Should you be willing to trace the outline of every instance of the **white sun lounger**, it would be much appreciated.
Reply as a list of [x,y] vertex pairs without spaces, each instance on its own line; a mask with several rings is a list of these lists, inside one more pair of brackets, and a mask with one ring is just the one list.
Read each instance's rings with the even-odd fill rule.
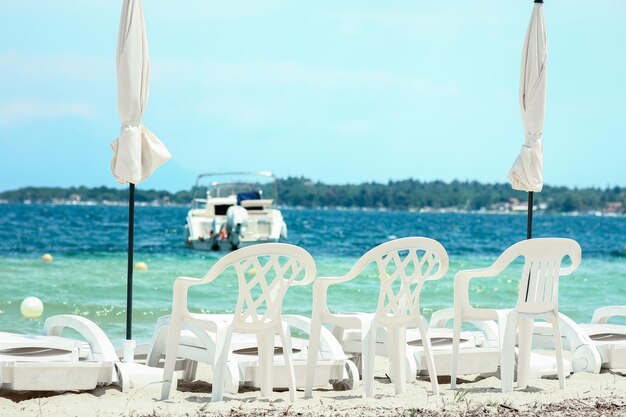
[[[460,362],[459,374],[478,374],[485,375],[497,373],[499,364],[499,353],[496,324],[491,322],[476,322],[477,331],[463,331],[461,335]],[[447,323],[453,319],[454,309],[445,309],[434,312],[428,326],[435,365],[438,376],[449,376],[451,372],[452,329],[446,327]],[[406,338],[407,342],[406,355],[406,374],[407,382],[412,382],[416,375],[423,376],[428,376],[428,372],[425,353],[420,332],[415,329],[408,329]],[[362,347],[360,331],[356,329],[342,329],[335,326],[332,333],[338,338],[344,351],[353,356],[355,361],[359,364]],[[388,335],[384,328],[380,328],[377,333],[376,342],[376,355],[388,357]]]
[[[121,362],[108,338],[96,324],[86,318],[74,315],[57,315],[47,319],[44,325],[44,335],[24,335],[12,333],[0,333],[0,389],[21,391],[53,391],[90,390],[100,386],[115,384],[120,386],[125,393],[130,387],[162,381],[162,370],[149,368],[143,365]],[[64,329],[70,329],[78,333],[85,340],[80,340],[60,336]]]
[[[346,356],[338,342],[328,330],[324,329],[321,336],[318,361],[315,377],[315,387],[325,387],[331,384],[337,389],[350,389],[358,384],[358,371],[355,364]],[[259,361],[256,336],[249,334],[233,333],[227,367],[225,390],[231,394],[237,393],[240,387],[261,388],[261,377],[259,373]],[[215,347],[214,334],[201,329],[188,328],[182,332],[178,350],[178,357],[183,360],[177,363],[176,370],[182,370],[182,378],[186,381],[194,381],[198,362],[212,364],[215,357]],[[152,367],[163,366],[161,361],[165,353],[170,316],[165,316],[158,319],[145,363]],[[305,387],[308,344],[308,340],[294,335],[292,340],[294,368],[297,388]],[[288,388],[288,373],[282,353],[280,338],[276,336],[272,375],[273,387],[284,389]],[[298,315],[283,315],[283,320],[288,323],[292,333],[298,335],[309,334],[311,319]],[[216,315],[212,317],[223,316],[226,320],[233,316],[228,314]]]
[[609,324],[608,320],[614,317],[626,317],[626,306],[609,306],[599,308],[595,310],[590,324],[584,324],[581,326],[587,335],[591,338],[598,350],[602,359],[602,367],[613,369],[622,369],[626,368],[626,325],[618,324]]
[[[461,331],[458,372],[459,375],[478,375],[485,376],[496,375],[499,371],[499,349],[497,323],[490,321],[471,321],[474,330]],[[432,314],[428,329],[430,336],[435,364],[438,376],[451,376],[452,342],[453,338],[452,329],[447,327],[454,317],[454,309],[450,308],[436,311]],[[410,330],[407,333],[407,355],[406,359],[407,373],[407,382],[414,381],[415,375],[422,376],[428,376],[425,354],[421,341],[421,337],[418,331]],[[332,331],[340,342],[343,349],[360,366],[360,331],[353,329],[342,331],[336,327]],[[555,360],[548,355],[532,352],[530,377],[554,376],[558,373]],[[388,350],[386,346],[387,333],[382,329],[378,329],[376,343],[376,355],[388,357]],[[570,372],[571,366],[570,361],[566,361],[565,366],[566,372]]]
[[[458,375],[467,375],[478,374],[482,376],[487,376],[499,374],[499,354],[498,331],[497,322],[488,320],[484,321],[469,321],[475,330],[461,332],[458,369]],[[452,355],[452,329],[446,327],[454,319],[454,308],[438,310],[432,314],[428,330],[439,339],[435,349],[435,361],[441,369],[441,375],[451,375]],[[549,352],[530,352],[530,363],[529,376],[535,378],[556,376],[558,372],[556,360]],[[420,371],[418,356],[424,352],[416,349],[414,356],[417,363],[418,375],[422,375],[424,371]],[[565,358],[564,363],[565,374],[569,374],[572,369],[571,362]],[[546,347],[552,346],[548,342]]]
[[[9,333],[0,333],[0,385],[1,389],[37,391],[46,390],[56,391],[92,389],[99,385],[107,385],[118,381],[115,365],[118,359],[113,348],[101,329],[92,322],[80,316],[61,315],[51,317],[45,321],[44,331],[47,335],[34,336]],[[82,341],[58,336],[64,328],[73,328],[86,340]]]
[[[562,313],[560,315],[564,348],[573,353],[572,365],[575,372],[599,373],[602,368],[615,369],[621,369],[626,368],[626,325],[608,323],[609,319],[616,317],[626,317],[626,306],[608,306],[599,308],[594,311],[591,323],[578,324]],[[533,338],[533,345],[542,347],[551,335],[551,328],[542,324],[535,324]]]

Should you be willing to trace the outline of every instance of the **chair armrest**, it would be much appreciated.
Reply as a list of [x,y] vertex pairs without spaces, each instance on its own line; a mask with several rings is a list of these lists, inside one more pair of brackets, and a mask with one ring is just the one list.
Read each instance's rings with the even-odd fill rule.
[[486,278],[498,276],[502,272],[519,256],[516,252],[506,250],[489,266],[485,268],[465,270],[458,271],[455,276],[454,283],[455,281],[455,297],[456,299],[457,288],[462,291],[468,290],[469,286],[469,281],[474,278]]
[[469,297],[469,284],[472,279],[477,278],[495,277],[502,270],[494,268],[495,264],[487,268],[467,270],[463,270],[459,271],[455,274],[454,281],[454,296],[455,300],[460,296],[465,296]]
[[183,312],[187,312],[187,294],[189,287],[207,282],[205,279],[201,279],[188,277],[179,277],[174,281],[173,290],[172,315],[175,316]]
[[469,289],[470,281],[475,278],[488,278],[497,276],[508,267],[508,266],[516,257],[508,255],[505,251],[493,264],[485,268],[458,271],[455,276],[454,281],[454,303],[455,309],[459,308],[468,312],[473,311],[475,314],[479,310],[471,306],[469,298]]
[[179,294],[186,293],[189,287],[200,284],[205,282],[204,279],[195,278],[189,277],[177,277],[174,283],[173,287],[174,295]]
[[189,287],[190,286],[195,285],[201,282],[204,282],[204,280],[199,278],[188,277],[180,276],[182,277],[177,277],[174,283],[174,285],[185,286]]
[[313,312],[317,312],[322,317],[326,317],[332,315],[332,314],[328,308],[327,297],[327,291],[330,286],[351,280],[353,277],[349,275],[345,275],[340,277],[318,277],[313,284]]
[[328,287],[328,286],[344,282],[346,282],[354,278],[348,275],[343,275],[345,276],[337,277],[318,277],[315,282],[314,285],[323,286]]
[[573,273],[573,271],[577,269],[581,262],[581,260],[580,256],[572,257],[570,256],[571,261],[572,259],[572,264],[568,266],[564,267],[561,267],[559,271],[560,276],[564,276],[569,275]]
[[591,323],[603,324],[607,324],[609,319],[616,316],[621,317],[626,317],[626,305],[624,306],[607,306],[599,308],[594,311]]

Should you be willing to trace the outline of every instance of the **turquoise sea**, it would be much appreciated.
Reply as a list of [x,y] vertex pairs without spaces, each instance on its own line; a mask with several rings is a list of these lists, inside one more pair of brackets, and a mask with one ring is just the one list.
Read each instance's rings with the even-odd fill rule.
[[[17,205],[0,205],[0,330],[22,333],[39,333],[47,316],[58,314],[78,314],[86,316],[102,327],[116,347],[120,347],[125,335],[127,215],[127,207],[104,206]],[[358,257],[373,246],[396,237],[427,236],[438,240],[446,247],[450,258],[450,271],[443,279],[427,284],[422,294],[422,308],[427,317],[434,310],[452,306],[453,298],[452,282],[456,270],[487,266],[508,246],[526,237],[526,215],[466,214],[284,209],[283,214],[289,228],[289,242],[304,247],[314,256],[321,276],[341,275],[348,271]],[[534,237],[562,236],[577,239],[583,248],[583,263],[575,273],[562,279],[560,290],[560,310],[579,322],[589,321],[594,309],[602,305],[626,304],[626,217],[567,216],[543,214],[535,217]],[[172,283],[179,276],[201,277],[218,258],[219,253],[198,252],[184,246],[183,231],[186,208],[136,207],[135,261],[148,263],[148,271],[135,271],[133,322],[133,337],[140,342],[149,341],[156,318],[170,312]],[[377,300],[377,281],[369,271],[356,280],[331,293],[332,307],[339,309],[373,309]],[[199,311],[221,312],[232,311],[236,298],[236,280],[231,276],[225,276],[191,295],[192,307]],[[472,289],[475,303],[501,306],[514,305],[519,269],[513,268],[509,273],[496,279],[480,280]],[[287,313],[309,314],[311,309],[310,288],[293,288],[287,295],[283,311]],[[26,296],[37,296],[44,302],[45,310],[41,319],[23,319],[20,313],[20,303]],[[44,253],[51,253],[55,260],[49,264],[40,260]]]

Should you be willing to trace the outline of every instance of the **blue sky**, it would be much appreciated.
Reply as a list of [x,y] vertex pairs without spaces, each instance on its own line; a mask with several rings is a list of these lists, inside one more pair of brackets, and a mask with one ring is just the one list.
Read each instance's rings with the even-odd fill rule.
[[[149,101],[143,122],[168,146],[174,157],[139,187],[174,190],[189,188],[199,172],[271,170],[281,177],[300,175],[330,183],[381,181],[404,178],[504,182],[524,138],[517,98],[522,44],[532,7],[531,0],[413,1],[272,1],[144,0],[152,68]],[[0,191],[26,186],[117,186],[110,172],[111,144],[119,132],[115,71],[115,52],[121,0],[3,0],[0,4]],[[546,0],[545,11],[549,50],[547,107],[544,134],[544,180],[547,185],[589,186],[626,185],[626,52],[626,2],[622,0]]]

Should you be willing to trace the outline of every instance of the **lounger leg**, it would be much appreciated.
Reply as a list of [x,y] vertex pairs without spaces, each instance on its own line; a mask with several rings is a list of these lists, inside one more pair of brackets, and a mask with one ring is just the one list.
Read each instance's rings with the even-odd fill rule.
[[375,358],[376,329],[377,329],[376,323],[366,320],[361,321],[362,347],[362,371],[363,397],[365,398],[373,396],[374,366]]
[[312,398],[312,391],[318,356],[318,350],[320,341],[321,329],[321,322],[319,316],[314,311],[312,315],[312,320],[309,332],[309,343],[307,361],[307,369],[305,391],[305,398]]
[[501,327],[501,340],[500,344],[501,348],[500,355],[500,367],[502,392],[504,393],[513,391],[514,368],[515,360],[515,348],[517,324],[517,314],[515,311],[511,311],[499,318],[499,323]]
[[212,391],[211,402],[223,401],[223,397],[225,382],[225,375],[227,371],[227,363],[230,350],[230,343],[232,335],[232,328],[230,325],[218,324],[216,329],[215,344],[215,355],[213,367],[213,372]]
[[561,334],[560,327],[560,323],[558,313],[556,313],[554,318],[552,321],[554,340],[556,358],[559,381],[559,385],[561,389],[565,389],[565,376],[563,358],[563,352]]
[[456,389],[459,355],[460,333],[461,333],[462,317],[461,311],[455,309],[454,321],[453,336],[452,356],[451,377],[451,389]]
[[177,356],[181,330],[181,323],[176,320],[172,320],[169,326],[167,341],[166,354],[163,375],[163,382],[162,387],[161,400],[165,400],[169,398],[171,394],[172,383]]
[[[155,330],[148,354],[146,360],[146,365],[153,367],[157,367],[160,361],[161,357],[165,353],[167,346],[167,336],[169,328],[169,317],[162,317],[159,318],[155,327]],[[168,323],[165,323],[166,319]]]
[[290,333],[289,325],[285,322],[283,322],[280,336],[283,348],[283,355],[285,363],[286,370],[288,373],[288,383],[289,387],[290,401],[294,402],[296,398],[296,390],[295,373],[292,354],[291,338]]
[[262,333],[258,333],[257,336],[259,359],[259,368],[261,376],[261,395],[264,397],[270,397],[273,390],[272,378],[271,380],[273,363],[274,345],[274,334]]
[[423,343],[424,352],[428,370],[433,392],[436,396],[439,394],[437,374],[435,365],[430,338],[427,332],[427,330],[423,322],[419,319],[418,325],[422,339]]
[[184,369],[183,372],[183,380],[186,382],[190,382],[194,380],[196,375],[197,369],[197,361],[188,359],[186,359],[183,364]]
[[528,380],[530,365],[531,347],[532,343],[534,320],[532,319],[520,319],[518,323],[519,331],[519,347],[518,354],[517,377],[517,385],[519,389],[525,389],[528,384]]
[[406,368],[405,364],[406,358],[406,328],[389,327],[388,330],[388,336],[387,341],[388,345],[392,380],[395,386],[395,393],[397,394],[404,393],[406,381]]

